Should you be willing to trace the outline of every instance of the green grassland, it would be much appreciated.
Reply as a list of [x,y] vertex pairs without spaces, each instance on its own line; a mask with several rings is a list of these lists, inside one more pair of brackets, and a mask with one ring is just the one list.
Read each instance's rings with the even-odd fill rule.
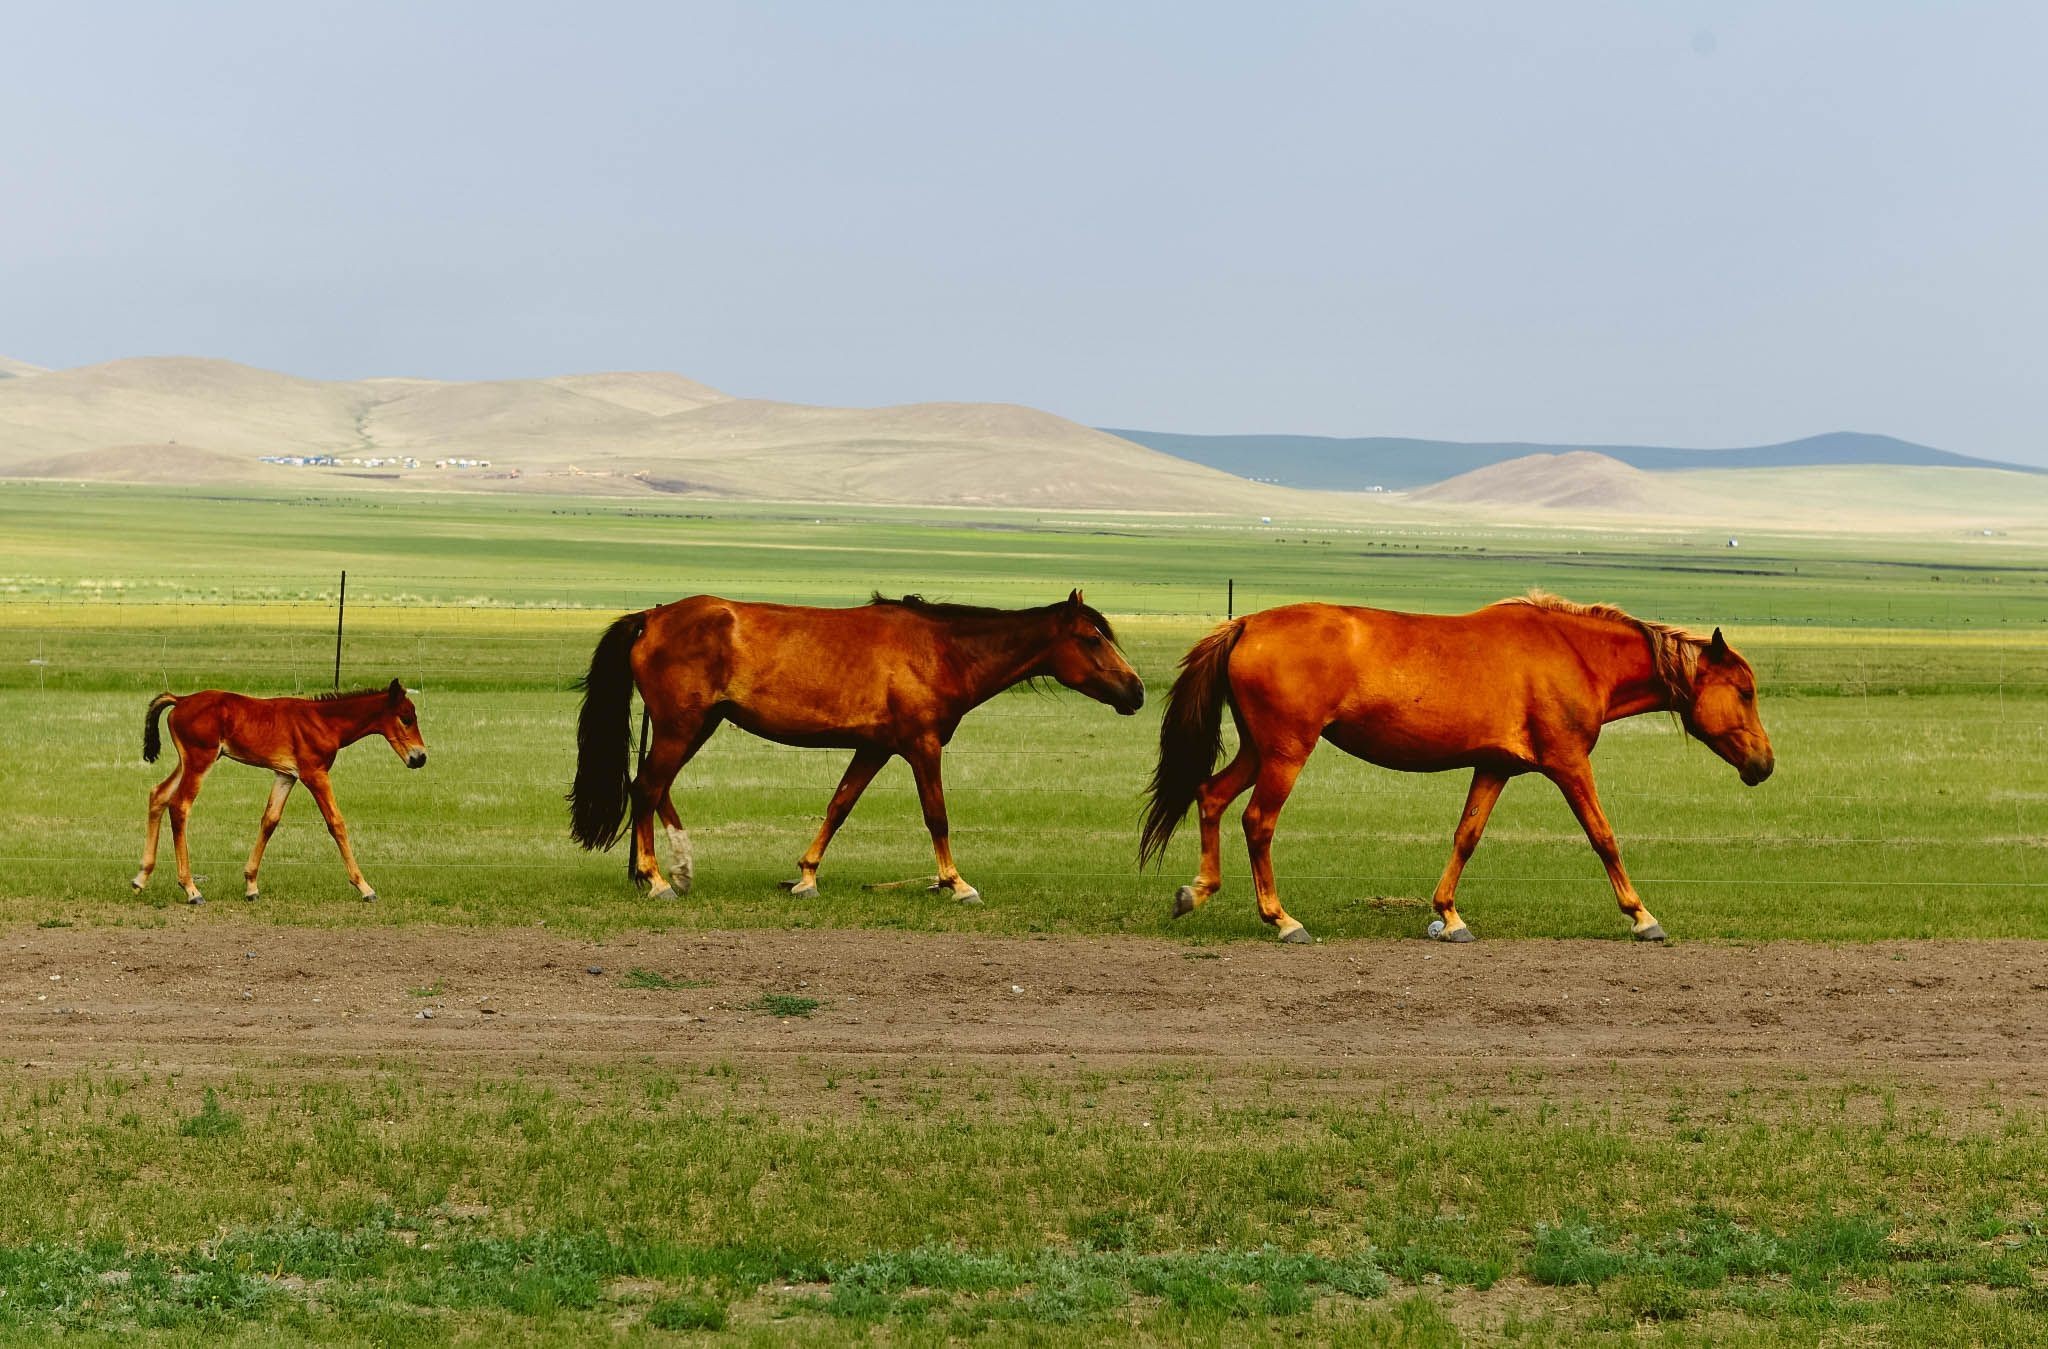
[[[268,775],[224,764],[195,808],[194,863],[213,899],[196,923],[527,925],[570,931],[805,926],[1165,936],[1192,943],[1271,939],[1255,917],[1233,828],[1218,900],[1176,924],[1166,904],[1193,864],[1185,833],[1157,875],[1135,870],[1136,812],[1176,657],[1222,613],[1311,597],[1449,612],[1537,586],[1703,629],[1718,623],[1755,664],[1780,769],[1754,791],[1660,717],[1610,727],[1595,763],[1633,874],[1676,940],[2048,935],[2048,552],[1985,536],[1877,538],[1700,534],[752,506],[0,486],[0,923],[163,924],[177,894],[167,858],[143,897],[128,893],[153,768],[138,757],[143,705],[160,688],[316,692],[332,679],[336,579],[349,570],[344,684],[404,678],[416,691],[432,762],[410,774],[378,743],[343,755],[336,788],[379,905],[358,904],[308,801],[295,797],[267,858],[260,903],[235,898]],[[2048,1121],[2036,1104],[1992,1101],[1962,1117],[1872,1083],[1709,1099],[1647,1087],[1627,1104],[1493,1099],[1458,1087],[1346,1107],[1280,1071],[1250,1100],[1179,1072],[898,1081],[848,1110],[788,1099],[743,1064],[686,1080],[637,1062],[546,1080],[423,1081],[401,1063],[172,1080],[117,1066],[73,1079],[0,1082],[0,1192],[33,1200],[0,1204],[0,1335],[436,1341],[726,1334],[769,1342],[1185,1340],[1230,1343],[1314,1337],[1440,1344],[1470,1333],[1554,1344],[1661,1333],[1734,1342],[2036,1342],[2048,1326],[2041,1190]],[[1077,584],[1113,617],[1154,698],[1134,720],[1065,692],[1011,692],[968,720],[946,761],[956,855],[988,902],[965,909],[891,882],[931,872],[908,772],[892,764],[832,847],[817,901],[781,893],[843,764],[840,754],[783,749],[724,730],[689,769],[676,795],[697,843],[697,892],[658,906],[626,885],[622,856],[582,854],[565,837],[576,678],[609,616],[690,593],[852,604],[874,589],[993,604],[1049,603]],[[1275,853],[1287,906],[1322,940],[1415,938],[1463,796],[1460,778],[1387,774],[1323,748],[1283,816]],[[1598,865],[1553,789],[1512,785],[1467,876],[1461,908],[1483,939],[1626,936]]]

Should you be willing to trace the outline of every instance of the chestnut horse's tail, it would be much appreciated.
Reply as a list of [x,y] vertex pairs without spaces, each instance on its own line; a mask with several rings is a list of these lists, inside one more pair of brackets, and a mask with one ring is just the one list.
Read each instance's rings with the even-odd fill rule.
[[145,717],[143,740],[143,757],[146,762],[156,762],[161,751],[160,719],[163,709],[176,703],[179,699],[168,691],[154,698],[149,705]]
[[1141,867],[1163,851],[1179,823],[1195,801],[1202,783],[1212,774],[1221,746],[1221,713],[1231,697],[1228,675],[1228,660],[1244,629],[1243,618],[1222,624],[1194,646],[1181,661],[1181,671],[1172,688],[1160,731],[1160,755],[1148,788],[1149,799],[1141,839]]
[[578,685],[585,692],[577,729],[578,753],[576,773],[568,798],[571,808],[571,835],[587,850],[610,849],[624,832],[630,804],[631,701],[635,684],[631,663],[632,647],[646,630],[646,613],[622,616],[608,628],[594,650],[590,668]]

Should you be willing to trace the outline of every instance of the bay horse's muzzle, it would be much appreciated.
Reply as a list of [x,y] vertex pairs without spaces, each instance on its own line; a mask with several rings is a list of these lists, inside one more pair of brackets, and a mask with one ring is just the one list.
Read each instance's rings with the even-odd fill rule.
[[1145,702],[1145,691],[1141,680],[1133,679],[1128,687],[1122,691],[1112,704],[1119,715],[1132,716],[1143,707]]

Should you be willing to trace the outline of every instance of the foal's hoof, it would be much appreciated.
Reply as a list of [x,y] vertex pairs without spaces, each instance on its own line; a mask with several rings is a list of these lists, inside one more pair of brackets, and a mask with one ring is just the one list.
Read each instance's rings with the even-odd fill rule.
[[792,897],[806,899],[818,897],[819,891],[815,878],[805,879],[780,882],[781,887],[789,892]]
[[1470,943],[1476,940],[1476,936],[1468,926],[1461,925],[1457,928],[1444,930],[1436,936],[1436,940],[1456,944]]
[[658,902],[674,901],[679,898],[677,890],[669,886],[664,886],[648,895],[650,900]]
[[1193,886],[1184,885],[1180,887],[1175,897],[1172,908],[1172,917],[1178,918],[1193,912],[1200,904]]
[[260,891],[249,891],[244,894],[245,902],[254,902],[259,899]]
[[374,890],[360,895],[361,901],[365,903],[375,903],[379,898],[376,892]]
[[1666,935],[1660,924],[1653,923],[1647,927],[1633,931],[1633,936],[1636,941],[1643,942],[1662,942],[1666,940]]
[[146,882],[143,878],[138,877],[131,879],[131,890],[138,892],[145,888]]
[[205,901],[203,894],[190,894],[187,899],[187,904],[195,906],[203,905]]
[[1284,943],[1295,944],[1311,944],[1313,939],[1305,926],[1296,926],[1279,934],[1279,940]]

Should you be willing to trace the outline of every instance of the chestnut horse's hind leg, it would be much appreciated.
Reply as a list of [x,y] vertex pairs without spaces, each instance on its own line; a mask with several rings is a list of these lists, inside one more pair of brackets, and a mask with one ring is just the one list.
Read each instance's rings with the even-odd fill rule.
[[334,800],[330,783],[324,771],[304,773],[303,780],[320,811],[338,848],[349,880],[357,889],[362,901],[376,901],[376,893],[363,876],[353,855],[346,824]]
[[1547,771],[1573,810],[1606,871],[1621,908],[1631,921],[1633,937],[1640,941],[1664,941],[1665,932],[1644,905],[1623,867],[1618,843],[1595,793],[1590,764],[1580,761],[1551,767]]
[[259,897],[258,873],[267,844],[281,818],[286,802],[298,779],[291,774],[280,771],[275,773],[275,780],[262,817],[257,838],[245,869],[245,900],[253,901]]
[[1487,769],[1477,769],[1474,774],[1454,841],[1454,850],[1436,887],[1433,897],[1434,908],[1444,925],[1437,939],[1450,942],[1468,942],[1475,939],[1455,908],[1456,888],[1463,869],[1479,842],[1494,806],[1507,780],[1504,775]]
[[1269,752],[1264,756],[1252,797],[1242,817],[1260,915],[1263,920],[1277,928],[1280,941],[1303,944],[1312,940],[1304,926],[1285,912],[1278,898],[1270,855],[1271,843],[1279,814],[1305,762],[1307,754],[1291,755]]
[[890,757],[888,752],[875,749],[862,749],[853,757],[830,801],[820,829],[799,863],[799,876],[795,881],[782,883],[794,897],[808,898],[817,896],[817,874],[826,848],[866,788]]
[[1241,738],[1238,754],[1222,771],[1207,779],[1200,787],[1197,799],[1200,833],[1200,858],[1197,877],[1192,884],[1181,887],[1174,901],[1173,914],[1176,918],[1192,912],[1221,889],[1220,857],[1220,823],[1224,812],[1252,783],[1259,771],[1259,754],[1249,738]]
[[190,904],[202,904],[205,898],[193,880],[190,865],[187,826],[192,805],[203,783],[203,779],[217,758],[218,750],[181,746],[181,768],[176,782],[171,790],[168,806],[171,822],[178,879]]
[[980,903],[979,891],[964,880],[954,863],[950,847],[950,829],[944,800],[940,763],[942,748],[935,740],[920,743],[905,755],[913,771],[927,828],[931,837],[938,874],[932,886],[933,891],[948,892],[960,903]]
[[[700,713],[667,719],[657,724],[653,743],[631,788],[631,848],[628,861],[629,875],[637,886],[651,889],[651,898],[666,901],[688,893],[694,881],[693,847],[670,795],[675,778],[716,729],[717,720]],[[657,812],[662,816],[674,857],[674,878],[662,875],[655,848],[653,823]]]

